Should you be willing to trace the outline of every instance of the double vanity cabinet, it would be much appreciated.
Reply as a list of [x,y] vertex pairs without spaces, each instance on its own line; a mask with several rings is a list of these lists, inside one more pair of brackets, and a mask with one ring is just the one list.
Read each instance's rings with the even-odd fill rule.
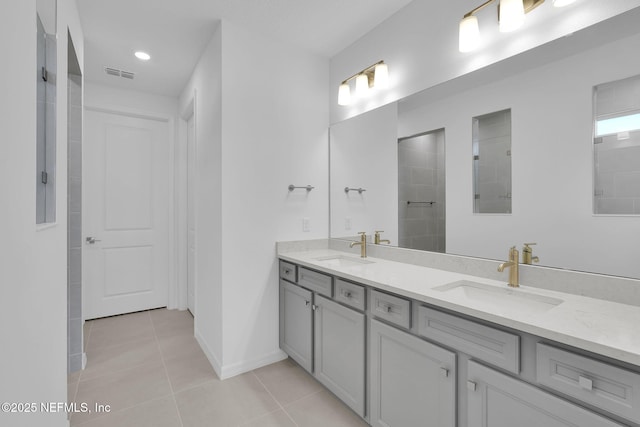
[[640,374],[636,367],[489,322],[464,315],[395,293],[341,277],[339,272],[322,271],[280,259],[280,348],[373,427],[399,427],[427,426],[438,427],[553,427],[558,426],[591,427],[640,426]]

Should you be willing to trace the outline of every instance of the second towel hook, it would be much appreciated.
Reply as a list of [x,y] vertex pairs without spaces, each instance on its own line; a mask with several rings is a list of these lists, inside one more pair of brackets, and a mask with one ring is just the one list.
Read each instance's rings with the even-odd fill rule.
[[295,186],[292,184],[291,183],[288,187],[289,192],[290,191],[292,191],[295,189],[306,189],[306,191],[310,191],[316,187],[310,186],[312,185],[302,186]]
[[360,194],[368,190],[361,188],[353,188],[345,187],[344,191],[346,192],[344,193],[349,193],[351,191],[356,191]]

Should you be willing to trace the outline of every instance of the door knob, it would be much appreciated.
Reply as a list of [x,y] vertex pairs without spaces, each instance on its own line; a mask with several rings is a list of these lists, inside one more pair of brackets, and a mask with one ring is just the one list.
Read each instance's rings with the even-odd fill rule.
[[97,239],[94,237],[86,237],[86,244],[96,244],[94,243],[99,242],[102,240]]

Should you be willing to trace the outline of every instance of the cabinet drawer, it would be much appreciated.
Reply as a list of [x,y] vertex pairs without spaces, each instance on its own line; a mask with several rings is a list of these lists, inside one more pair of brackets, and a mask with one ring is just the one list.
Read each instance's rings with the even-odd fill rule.
[[300,267],[298,273],[298,284],[318,293],[332,298],[332,278],[330,276]]
[[335,288],[335,300],[360,310],[365,310],[365,289],[363,286],[348,282],[340,279],[336,279]]
[[615,366],[567,351],[544,344],[538,343],[536,347],[536,380],[541,384],[570,396],[574,397],[594,406],[640,424],[640,374]]
[[410,301],[399,297],[373,290],[371,292],[371,313],[375,316],[381,319],[386,320],[399,326],[409,329],[410,327]]
[[532,385],[470,360],[467,364],[467,383],[466,381],[468,427],[574,427],[623,427],[623,425],[611,420]]
[[280,277],[296,284],[297,279],[296,275],[297,271],[297,266],[288,262],[281,260],[279,266],[279,271]]
[[418,333],[422,336],[439,342],[450,347],[461,351],[475,358],[519,375],[520,365],[520,337],[516,335],[437,311],[421,305],[418,309]]

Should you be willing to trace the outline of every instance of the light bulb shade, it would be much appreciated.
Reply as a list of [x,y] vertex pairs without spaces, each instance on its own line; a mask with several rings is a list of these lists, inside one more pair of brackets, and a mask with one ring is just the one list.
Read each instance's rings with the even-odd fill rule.
[[524,16],[525,14],[523,0],[500,0],[499,32],[510,32],[519,28],[524,22]]
[[367,75],[363,74],[361,74],[356,77],[355,91],[357,97],[363,97],[367,95],[368,93],[369,88],[368,79]]
[[562,7],[566,6],[575,2],[575,0],[553,0],[553,5],[556,7]]
[[349,105],[351,102],[351,97],[350,88],[348,83],[342,83],[339,87],[338,100],[338,104],[344,106]]
[[460,23],[459,30],[459,52],[469,52],[474,50],[478,47],[480,39],[478,20],[476,16],[472,15],[463,18]]
[[374,75],[374,87],[382,89],[385,89],[389,87],[389,79],[388,68],[387,64],[383,63],[375,64]]
[[151,56],[147,53],[143,51],[136,51],[134,54],[137,58],[141,60],[146,61],[150,60]]

